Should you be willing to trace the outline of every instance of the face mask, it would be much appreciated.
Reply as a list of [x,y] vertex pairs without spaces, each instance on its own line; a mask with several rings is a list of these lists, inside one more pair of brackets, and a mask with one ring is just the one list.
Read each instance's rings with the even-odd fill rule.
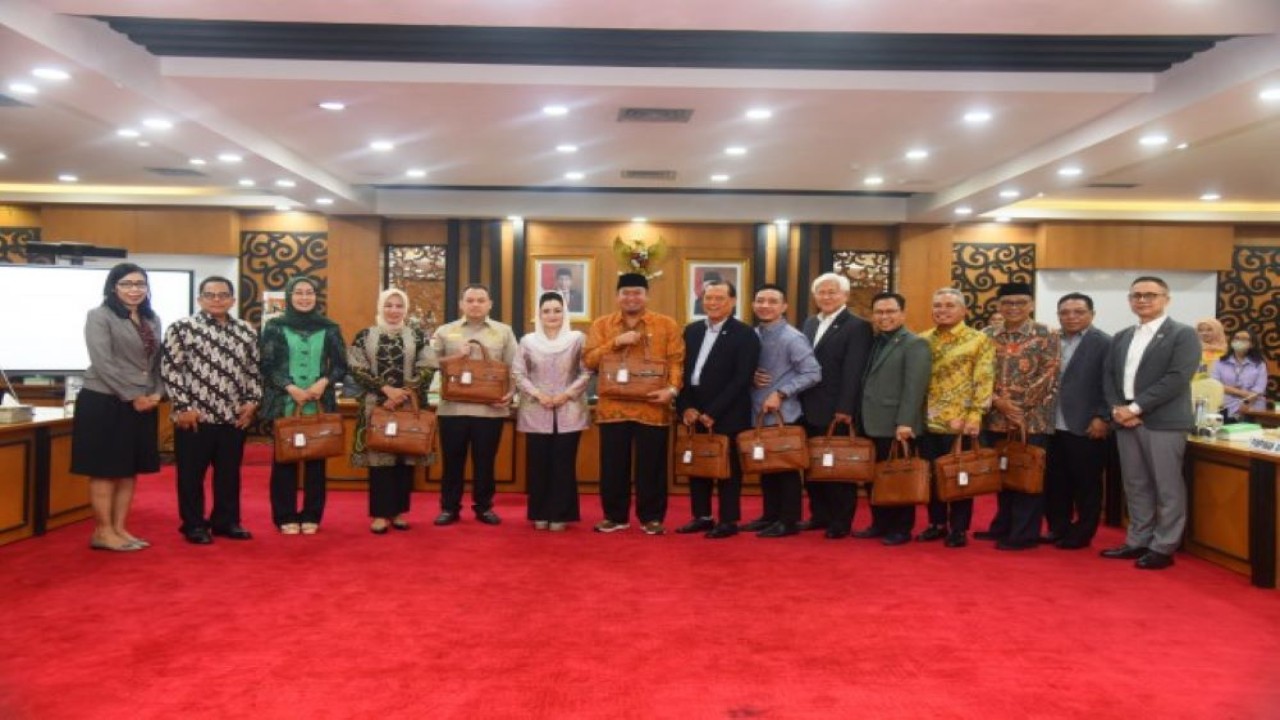
[[1250,342],[1246,341],[1237,341],[1239,340],[1230,342],[1231,349],[1237,352],[1245,352],[1249,350],[1251,346]]

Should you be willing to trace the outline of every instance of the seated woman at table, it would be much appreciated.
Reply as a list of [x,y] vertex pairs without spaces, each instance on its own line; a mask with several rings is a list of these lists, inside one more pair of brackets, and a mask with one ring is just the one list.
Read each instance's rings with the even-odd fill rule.
[[358,419],[353,441],[351,465],[369,468],[369,514],[372,519],[370,529],[373,534],[385,534],[390,526],[398,530],[409,530],[409,524],[405,516],[409,511],[415,465],[428,464],[428,456],[409,456],[371,450],[365,446],[365,430],[376,407],[381,406],[389,410],[411,408],[411,396],[417,395],[421,405],[425,406],[425,388],[429,386],[432,373],[426,366],[428,342],[422,331],[405,324],[410,301],[403,291],[394,288],[383,291],[379,297],[376,324],[357,333],[348,351],[349,370],[360,389]]
[[1242,328],[1233,334],[1230,345],[1230,351],[1220,357],[1212,372],[1212,377],[1222,383],[1224,390],[1223,414],[1226,422],[1236,422],[1243,419],[1242,410],[1264,410],[1266,403],[1266,389],[1268,378],[1267,364],[1258,347],[1258,343],[1252,331]]

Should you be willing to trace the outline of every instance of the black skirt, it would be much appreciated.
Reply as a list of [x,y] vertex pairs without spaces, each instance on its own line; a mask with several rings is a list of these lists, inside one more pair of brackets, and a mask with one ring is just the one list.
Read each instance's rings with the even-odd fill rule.
[[123,401],[113,395],[82,389],[77,396],[73,425],[70,472],[95,478],[126,478],[142,473],[157,473],[160,468],[158,445],[158,413],[154,410],[143,413],[137,412],[130,402]]

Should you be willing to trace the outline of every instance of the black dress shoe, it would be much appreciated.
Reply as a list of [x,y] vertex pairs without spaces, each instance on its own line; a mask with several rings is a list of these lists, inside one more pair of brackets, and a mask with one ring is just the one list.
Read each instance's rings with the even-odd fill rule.
[[796,535],[799,531],[797,526],[781,522],[777,522],[769,527],[757,533],[757,537],[764,538],[775,538]]
[[1174,565],[1174,559],[1172,555],[1165,554],[1154,551],[1149,551],[1135,562],[1135,568],[1147,570],[1154,570],[1165,569]]
[[973,536],[975,540],[991,541],[999,541],[1005,539],[1007,535],[994,532],[987,530],[989,531],[979,531],[974,533]]
[[483,524],[494,526],[501,524],[501,519],[494,511],[490,509],[476,515],[476,519]]
[[212,535],[237,540],[248,540],[252,539],[252,534],[240,525],[236,525],[225,529],[216,528],[212,529]]
[[881,543],[886,546],[893,546],[902,545],[908,543],[911,538],[909,533],[891,533],[886,535],[881,539]]
[[852,533],[853,537],[863,539],[883,537],[885,533],[882,529],[873,525],[863,530],[855,531]]
[[1008,551],[1023,551],[1038,548],[1039,541],[1025,542],[1019,542],[1007,540],[1000,540],[996,542],[995,547],[997,550]]
[[916,536],[916,541],[927,542],[939,540],[945,538],[947,534],[944,527],[936,525],[931,525]]
[[1148,553],[1147,548],[1133,547],[1126,545],[1105,549],[1100,552],[1100,556],[1109,559],[1137,559],[1142,557]]
[[953,531],[947,535],[944,545],[949,548],[956,548],[965,547],[967,544],[967,533],[963,531]]
[[459,520],[459,513],[446,511],[439,514],[434,521],[434,525],[439,526],[445,526],[457,523]]
[[745,532],[757,532],[766,529],[774,524],[777,520],[769,520],[762,517],[747,523],[741,526],[740,529]]
[[1066,550],[1074,550],[1083,549],[1089,547],[1090,541],[1069,537],[1063,537],[1053,544],[1056,548]]
[[209,530],[204,528],[201,528],[184,533],[186,541],[193,544],[202,545],[212,544],[213,540]]
[[1049,532],[1039,537],[1038,542],[1042,544],[1055,544],[1064,539],[1064,534],[1053,532]]
[[718,539],[731,537],[738,534],[739,530],[736,524],[728,523],[721,523],[712,528],[711,530],[705,533],[705,537],[709,539]]
[[834,540],[847,538],[850,534],[848,530],[832,528],[828,528],[824,533],[824,538]]
[[712,518],[696,518],[677,528],[675,532],[678,534],[689,534],[708,531],[713,529],[717,526]]
[[803,532],[806,531],[811,531],[826,530],[829,524],[828,522],[810,519],[810,520],[801,521],[795,525],[795,530]]

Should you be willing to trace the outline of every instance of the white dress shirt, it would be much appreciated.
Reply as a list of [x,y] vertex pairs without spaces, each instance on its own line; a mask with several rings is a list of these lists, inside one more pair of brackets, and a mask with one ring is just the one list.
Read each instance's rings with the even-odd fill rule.
[[830,314],[826,315],[818,314],[819,323],[813,339],[813,346],[816,347],[825,333],[830,327],[833,321],[845,308],[842,308]]
[[696,387],[700,384],[700,375],[706,360],[724,324],[728,318],[725,319],[716,324],[712,324],[709,319],[706,322],[706,334],[702,343],[691,377],[691,384]]
[[1125,362],[1123,380],[1123,391],[1126,398],[1132,400],[1136,398],[1135,380],[1137,371],[1144,353],[1166,320],[1168,315],[1162,315],[1152,320],[1139,325],[1136,329],[1129,347]]

